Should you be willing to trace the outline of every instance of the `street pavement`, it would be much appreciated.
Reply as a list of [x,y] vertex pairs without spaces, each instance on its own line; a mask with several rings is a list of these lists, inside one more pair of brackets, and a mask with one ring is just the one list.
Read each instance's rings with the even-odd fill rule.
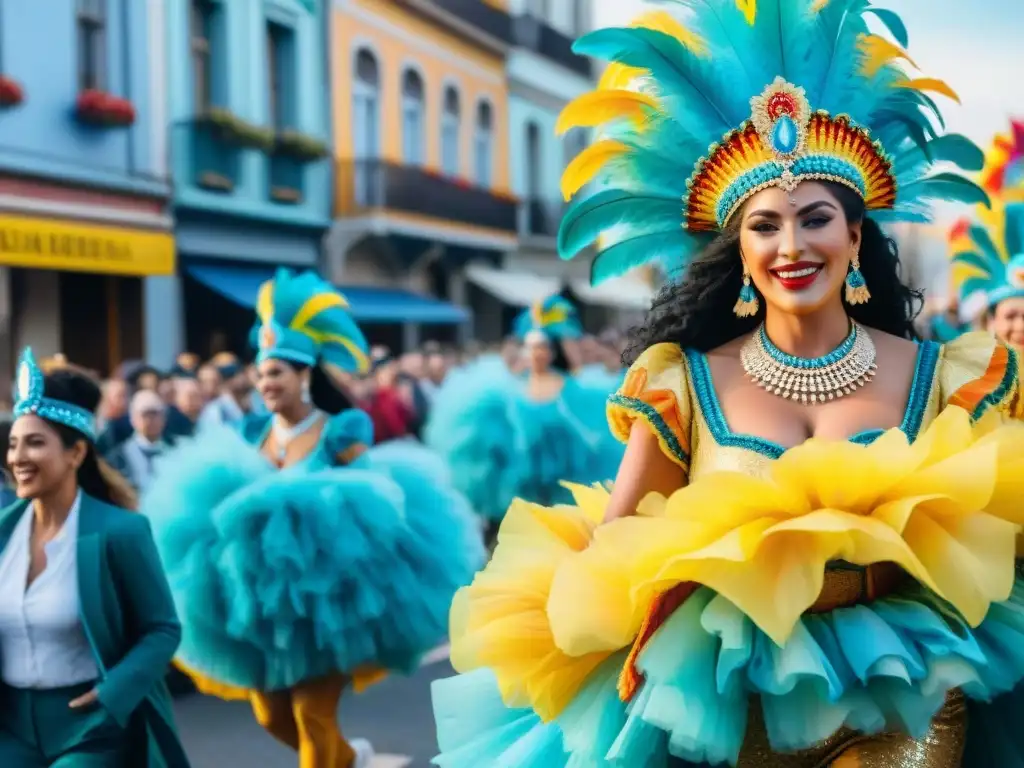
[[[437,750],[430,699],[430,681],[454,674],[447,660],[447,649],[439,649],[426,659],[423,667],[412,677],[392,677],[358,695],[346,695],[341,704],[339,718],[346,737],[366,737],[373,743],[378,755],[371,768],[428,768]],[[182,740],[194,768],[297,768],[296,754],[267,735],[254,721],[250,706],[241,702],[226,702],[197,694],[175,698],[175,713]]]

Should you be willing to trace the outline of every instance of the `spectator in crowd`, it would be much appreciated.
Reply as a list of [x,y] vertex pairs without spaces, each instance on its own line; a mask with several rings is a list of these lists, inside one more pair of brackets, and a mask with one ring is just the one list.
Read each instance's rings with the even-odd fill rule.
[[171,373],[175,378],[195,378],[200,364],[200,359],[198,355],[192,352],[183,352],[177,356],[176,361]]
[[221,353],[210,360],[215,366],[222,382],[219,395],[205,406],[200,417],[200,425],[215,423],[233,426],[240,424],[245,415],[250,411],[253,385],[246,367],[241,364],[236,356],[230,353]]
[[174,394],[174,399],[167,411],[167,424],[164,435],[165,440],[172,444],[181,438],[193,435],[204,405],[204,401],[197,380],[193,377],[182,376],[175,379]]
[[214,400],[220,395],[223,382],[221,375],[216,365],[211,362],[207,362],[198,367],[196,374],[200,389],[201,394],[204,399],[204,403],[208,403]]
[[127,382],[119,378],[112,378],[103,382],[101,389],[102,394],[99,412],[97,416],[97,427],[102,431],[127,415],[130,394]]
[[425,361],[425,374],[421,382],[424,392],[431,404],[437,392],[447,376],[448,360],[441,349],[427,353]]
[[399,367],[392,358],[385,358],[377,361],[374,367],[374,391],[369,402],[368,412],[374,424],[374,442],[379,443],[409,436],[413,415],[410,405],[400,391],[398,384]]
[[131,436],[108,455],[108,462],[123,475],[141,496],[152,480],[155,460],[169,447],[163,437],[166,421],[167,405],[153,390],[141,389],[133,396],[130,407],[130,416],[133,432]]
[[12,417],[6,413],[0,420],[0,444],[3,448],[2,472],[0,470],[0,509],[5,508],[17,500],[14,483],[9,471],[6,461],[6,456],[12,423]]
[[128,377],[128,382],[133,392],[141,390],[149,390],[154,392],[158,392],[162,378],[160,372],[154,367],[147,365],[141,365],[134,370]]
[[169,405],[173,404],[175,397],[176,379],[170,375],[162,375],[156,390],[158,394],[165,403]]
[[399,361],[399,373],[397,378],[400,391],[411,411],[410,431],[418,437],[425,422],[428,414],[430,402],[424,389],[425,371],[425,358],[422,352],[414,351],[403,354]]

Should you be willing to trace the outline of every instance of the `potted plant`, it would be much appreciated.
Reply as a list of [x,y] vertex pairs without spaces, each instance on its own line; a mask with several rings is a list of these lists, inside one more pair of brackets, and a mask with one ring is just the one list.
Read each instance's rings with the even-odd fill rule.
[[330,152],[327,144],[313,137],[291,129],[286,129],[277,133],[275,145],[275,153],[292,158],[301,162],[312,162],[328,156]]
[[20,105],[24,100],[24,93],[22,88],[14,79],[0,74],[0,109],[10,108]]
[[214,107],[206,111],[199,120],[210,127],[221,141],[241,147],[255,149],[266,152],[271,152],[274,148],[275,142],[274,131],[249,123],[225,108]]
[[81,123],[102,127],[129,127],[135,122],[136,116],[133,104],[128,100],[97,89],[89,89],[79,93],[75,105],[75,116]]

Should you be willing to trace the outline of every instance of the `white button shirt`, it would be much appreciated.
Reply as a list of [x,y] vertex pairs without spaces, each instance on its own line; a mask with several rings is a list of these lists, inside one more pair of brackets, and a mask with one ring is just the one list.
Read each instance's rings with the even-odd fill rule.
[[31,503],[25,510],[0,558],[0,675],[4,683],[19,689],[55,689],[89,682],[99,678],[99,672],[81,622],[77,564],[77,544],[81,493],[79,493],[59,534],[45,546],[46,568],[26,590],[26,585],[30,561],[30,540],[34,513]]

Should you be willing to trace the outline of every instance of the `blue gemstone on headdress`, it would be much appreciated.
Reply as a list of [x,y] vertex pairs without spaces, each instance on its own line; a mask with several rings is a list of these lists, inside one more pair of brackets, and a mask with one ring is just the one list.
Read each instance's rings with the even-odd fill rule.
[[784,114],[778,118],[772,130],[771,139],[772,146],[775,151],[781,154],[789,154],[795,151],[798,145],[798,133],[796,124],[790,116]]

